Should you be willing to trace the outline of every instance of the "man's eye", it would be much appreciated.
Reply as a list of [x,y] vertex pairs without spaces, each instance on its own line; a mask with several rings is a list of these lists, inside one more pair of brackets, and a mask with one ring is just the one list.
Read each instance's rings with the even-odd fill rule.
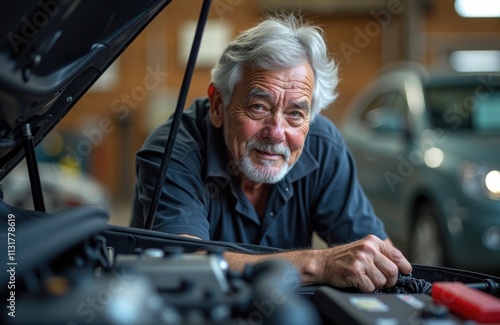
[[261,119],[266,117],[270,112],[268,108],[263,104],[259,104],[255,103],[257,104],[251,104],[248,109],[247,112],[247,114],[251,117],[255,119]]
[[265,106],[261,104],[254,104],[250,106],[252,110],[253,109],[255,111],[261,111],[265,110]]
[[302,112],[300,111],[292,111],[288,114],[293,118],[302,118],[304,117]]
[[292,110],[286,115],[288,116],[287,119],[288,123],[292,126],[299,126],[303,124],[306,120],[306,116],[303,110]]

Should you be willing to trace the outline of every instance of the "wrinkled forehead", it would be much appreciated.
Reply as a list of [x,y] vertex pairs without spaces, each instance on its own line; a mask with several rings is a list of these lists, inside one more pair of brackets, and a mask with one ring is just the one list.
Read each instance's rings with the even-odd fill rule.
[[304,97],[310,101],[312,96],[314,85],[314,75],[312,69],[308,63],[296,66],[275,70],[256,69],[246,68],[242,75],[242,79],[239,84],[241,90],[243,90],[245,99],[257,97],[270,100],[285,94],[289,97]]

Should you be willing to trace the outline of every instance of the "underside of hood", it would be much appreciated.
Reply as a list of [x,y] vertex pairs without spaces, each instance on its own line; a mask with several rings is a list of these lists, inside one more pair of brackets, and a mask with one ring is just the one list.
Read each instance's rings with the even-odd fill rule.
[[0,32],[3,37],[0,41],[0,181],[25,155],[26,138],[37,145],[58,122],[63,118],[79,99],[148,24],[172,0],[152,0],[146,1],[128,0],[112,1],[90,0],[47,0],[8,1],[2,7],[0,23]]

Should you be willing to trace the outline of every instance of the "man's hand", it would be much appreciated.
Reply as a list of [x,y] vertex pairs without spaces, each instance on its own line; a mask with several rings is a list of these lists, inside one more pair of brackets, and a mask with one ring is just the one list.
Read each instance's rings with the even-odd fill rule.
[[348,287],[356,287],[364,292],[372,292],[377,289],[394,286],[396,282],[399,271],[405,274],[411,273],[412,269],[411,265],[398,249],[392,246],[389,241],[383,241],[374,235],[369,235],[363,239],[347,244],[333,247],[319,251],[318,250],[316,274],[318,278],[315,281],[313,273],[311,280],[315,282],[329,284],[333,286],[341,288]]
[[[284,259],[293,263],[298,269],[301,274],[303,284],[328,284],[338,288],[356,287],[364,292],[372,292],[378,289],[391,287],[395,285],[399,273],[408,274],[412,272],[412,266],[399,250],[394,247],[389,240],[383,241],[372,234],[362,239],[351,243],[318,250],[304,250],[283,252],[263,255],[256,255],[226,252],[224,255],[231,268],[241,271],[247,263],[256,263],[268,259]],[[182,234],[182,236],[198,238],[193,236]]]

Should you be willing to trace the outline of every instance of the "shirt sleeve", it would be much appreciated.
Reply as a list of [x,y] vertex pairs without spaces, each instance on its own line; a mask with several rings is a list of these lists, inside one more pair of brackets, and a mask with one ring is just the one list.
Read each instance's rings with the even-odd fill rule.
[[[161,194],[153,226],[153,230],[174,234],[189,234],[205,240],[209,240],[209,224],[207,220],[207,212],[204,191],[204,186],[201,173],[202,163],[197,150],[182,140],[183,134],[181,129],[169,163],[166,179],[163,183]],[[162,126],[154,132],[141,150],[136,155],[136,172],[137,176],[133,206],[132,227],[144,227],[145,222],[159,173],[164,149],[169,130],[168,126]]]
[[374,235],[383,240],[388,238],[382,222],[375,213],[370,202],[357,179],[355,162],[338,131],[334,132],[335,144],[329,150],[325,150],[325,155],[322,159],[321,176],[318,181],[320,182],[317,202],[314,228],[321,238],[331,245],[345,243],[360,239],[370,234]]

